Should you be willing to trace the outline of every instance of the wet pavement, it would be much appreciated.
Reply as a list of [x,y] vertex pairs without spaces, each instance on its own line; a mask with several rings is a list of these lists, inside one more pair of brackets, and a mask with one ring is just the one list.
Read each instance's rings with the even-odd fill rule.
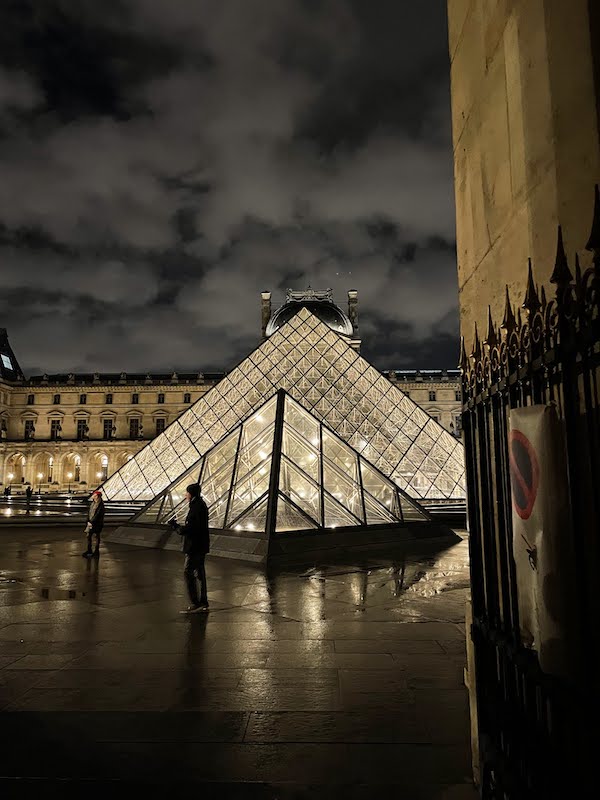
[[81,559],[83,538],[71,529],[17,529],[2,525],[0,532],[0,789],[8,798],[32,786],[79,790],[98,798],[114,787],[188,789],[219,798],[371,798],[387,792],[413,800],[460,800],[476,796],[471,786],[467,697],[464,685],[464,605],[468,582],[467,540],[443,550],[406,554],[399,550],[349,555],[324,564],[281,567],[266,574],[260,566],[220,559],[207,559],[210,614],[187,617],[178,613],[185,605],[181,554],[107,544],[99,561]]

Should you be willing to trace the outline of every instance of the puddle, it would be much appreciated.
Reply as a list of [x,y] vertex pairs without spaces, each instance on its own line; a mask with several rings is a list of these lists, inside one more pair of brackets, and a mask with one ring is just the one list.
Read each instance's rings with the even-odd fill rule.
[[85,593],[76,590],[55,588],[43,588],[41,591],[41,595],[44,599],[55,600],[65,600],[81,598],[85,596]]

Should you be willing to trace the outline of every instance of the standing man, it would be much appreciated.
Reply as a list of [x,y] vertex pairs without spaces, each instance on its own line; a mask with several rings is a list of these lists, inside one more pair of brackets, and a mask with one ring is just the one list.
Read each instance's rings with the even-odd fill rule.
[[[183,527],[175,524],[175,529],[183,538],[183,550],[185,557],[184,575],[191,605],[183,613],[205,612],[209,610],[205,565],[205,557],[210,548],[208,507],[200,495],[200,488],[198,484],[192,484],[186,487],[186,498],[189,504],[188,513]],[[200,596],[198,596],[197,579],[200,583]]]
[[26,495],[26,514],[30,514],[31,496],[32,498],[33,491],[31,485],[28,485],[25,493]]
[[[88,519],[85,530],[87,537],[87,549],[82,555],[87,558],[95,557],[99,557],[99,551],[101,535],[104,521],[105,509],[102,497],[102,493],[99,489],[92,493],[92,501],[88,513]],[[92,536],[95,535],[96,539],[95,551],[92,551]]]

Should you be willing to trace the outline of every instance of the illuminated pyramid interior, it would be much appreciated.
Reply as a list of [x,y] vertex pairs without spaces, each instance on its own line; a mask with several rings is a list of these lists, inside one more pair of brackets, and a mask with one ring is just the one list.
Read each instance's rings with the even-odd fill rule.
[[341,440],[410,497],[420,500],[465,499],[464,453],[462,443],[451,435],[363,358],[339,335],[303,306],[298,313],[276,331],[222,380],[145,447],[103,485],[108,500],[153,500],[175,483],[183,485],[190,470],[219,443],[226,461],[227,448],[236,449],[235,438],[239,425],[281,388]]
[[428,515],[363,457],[282,390],[251,415],[143,509],[133,522],[162,525],[174,518],[182,519],[188,511],[184,488],[190,483],[200,482],[203,496],[208,505],[211,528],[216,529],[267,533],[387,525],[428,520]]

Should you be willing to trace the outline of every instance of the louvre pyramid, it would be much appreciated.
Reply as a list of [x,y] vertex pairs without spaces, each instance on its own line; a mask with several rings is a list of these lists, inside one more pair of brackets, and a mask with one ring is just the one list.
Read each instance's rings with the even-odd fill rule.
[[350,347],[348,343],[304,307],[277,331],[109,479],[103,487],[108,500],[151,500],[181,476],[218,442],[279,389],[283,389],[410,496],[420,499],[465,499],[464,446]]
[[140,512],[133,522],[162,525],[175,517],[181,521],[187,512],[185,489],[188,484],[199,482],[208,507],[211,528],[266,533],[397,524],[407,521],[426,521],[429,517],[391,481],[281,389],[277,394],[252,414]]

